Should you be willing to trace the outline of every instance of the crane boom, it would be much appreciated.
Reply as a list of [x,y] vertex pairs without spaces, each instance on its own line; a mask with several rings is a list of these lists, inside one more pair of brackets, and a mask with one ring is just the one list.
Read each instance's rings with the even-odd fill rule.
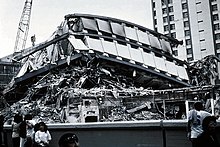
[[17,29],[17,34],[15,43],[14,52],[18,52],[25,48],[27,37],[29,29],[30,20],[32,4],[32,0],[26,0],[25,3],[22,13],[19,23],[18,30]]

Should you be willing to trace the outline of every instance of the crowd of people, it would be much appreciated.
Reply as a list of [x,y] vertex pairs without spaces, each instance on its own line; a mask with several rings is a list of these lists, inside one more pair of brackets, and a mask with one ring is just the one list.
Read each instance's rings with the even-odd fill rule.
[[24,116],[24,118],[23,119],[22,115],[16,114],[12,123],[12,139],[13,147],[49,147],[49,143],[52,138],[51,137],[50,133],[47,128],[47,126],[44,122],[40,122],[36,123],[34,122],[36,121],[32,120],[32,115],[28,114]]
[[[13,147],[48,147],[50,146],[50,142],[52,139],[51,135],[46,124],[44,122],[40,122],[36,123],[34,122],[36,121],[32,120],[32,115],[28,114],[24,116],[24,118],[19,114],[15,114],[14,119],[12,123],[12,141]],[[58,143],[59,147],[79,147],[79,143],[78,138],[75,133],[66,133],[61,136]]]

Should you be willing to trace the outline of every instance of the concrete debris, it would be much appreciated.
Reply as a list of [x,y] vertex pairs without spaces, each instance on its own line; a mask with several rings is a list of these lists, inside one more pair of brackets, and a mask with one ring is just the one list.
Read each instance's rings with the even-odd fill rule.
[[85,122],[90,122],[121,121],[142,120],[155,119],[162,119],[162,116],[156,112],[151,112],[153,100],[147,96],[152,95],[152,90],[141,87],[138,88],[133,86],[134,84],[132,80],[125,80],[126,78],[124,75],[116,74],[114,69],[107,69],[101,66],[78,66],[70,65],[65,68],[60,68],[50,72],[41,78],[27,90],[23,98],[9,107],[9,108],[2,111],[10,123],[11,116],[15,113],[23,113],[21,114],[32,113],[37,121],[41,120],[48,123]]
[[213,55],[209,55],[211,56],[206,56],[206,57],[196,62],[191,63],[188,67],[188,72],[191,80],[191,84],[197,86],[211,85],[215,85],[215,82],[218,76],[219,76],[218,73],[217,69],[218,65],[218,62],[220,62],[220,59],[217,57]]
[[[37,121],[43,121],[49,123],[69,123],[102,122],[125,121],[131,121],[156,119],[185,119],[186,117],[185,99],[191,99],[195,98],[186,92],[196,93],[198,91],[199,97],[209,97],[210,95],[211,88],[205,87],[193,90],[188,88],[168,90],[153,90],[150,88],[138,87],[135,83],[134,70],[131,71],[129,76],[120,71],[114,66],[106,66],[106,64],[102,64],[95,59],[85,55],[77,61],[77,64],[69,64],[68,66],[55,68],[43,76],[39,76],[35,79],[33,85],[30,80],[29,83],[28,88],[25,93],[19,101],[12,104],[2,111],[8,123],[10,123],[13,114],[16,113],[23,113],[21,114],[31,113]],[[216,98],[215,109],[216,113],[220,110],[218,105],[219,97]],[[84,59],[87,64],[83,64]],[[211,105],[210,102],[208,108]]]

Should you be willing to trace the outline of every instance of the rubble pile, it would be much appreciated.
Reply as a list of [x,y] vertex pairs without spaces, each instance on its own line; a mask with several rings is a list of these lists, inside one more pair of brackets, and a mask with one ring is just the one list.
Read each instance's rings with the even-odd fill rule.
[[[54,69],[42,77],[34,84],[29,87],[24,97],[19,101],[10,106],[10,108],[4,110],[5,112],[6,118],[10,118],[15,113],[30,113],[34,115],[36,119],[42,120],[48,123],[67,122],[113,121],[149,120],[150,119],[160,119],[164,117],[157,112],[150,111],[156,108],[153,107],[153,100],[151,97],[153,91],[142,87],[135,87],[135,82],[133,78],[124,75],[117,72],[113,68],[109,69],[101,65],[93,59],[90,64],[82,65],[84,63],[80,63],[77,65],[70,65],[64,68],[63,67]],[[95,121],[92,117],[96,117]]]
[[215,85],[215,80],[217,79],[218,75],[217,68],[219,60],[220,62],[219,58],[213,55],[208,55],[210,56],[207,56],[202,59],[195,62],[189,64],[188,69],[189,76],[191,80],[191,84],[197,86],[211,85]]

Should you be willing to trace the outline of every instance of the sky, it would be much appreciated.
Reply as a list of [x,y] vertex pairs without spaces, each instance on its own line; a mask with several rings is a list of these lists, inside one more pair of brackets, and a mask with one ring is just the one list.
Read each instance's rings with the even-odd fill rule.
[[[87,14],[91,14],[111,17],[116,18],[134,23],[148,28],[153,29],[152,11],[151,4],[151,0],[33,0],[32,7],[30,22],[29,30],[27,39],[26,44],[26,48],[31,46],[31,36],[36,35],[36,44],[40,43],[47,40],[57,28],[61,23],[64,19],[64,16],[68,14],[80,13]],[[23,8],[26,0],[0,0],[0,58],[10,54],[14,52],[14,48],[19,21],[23,10]]]

